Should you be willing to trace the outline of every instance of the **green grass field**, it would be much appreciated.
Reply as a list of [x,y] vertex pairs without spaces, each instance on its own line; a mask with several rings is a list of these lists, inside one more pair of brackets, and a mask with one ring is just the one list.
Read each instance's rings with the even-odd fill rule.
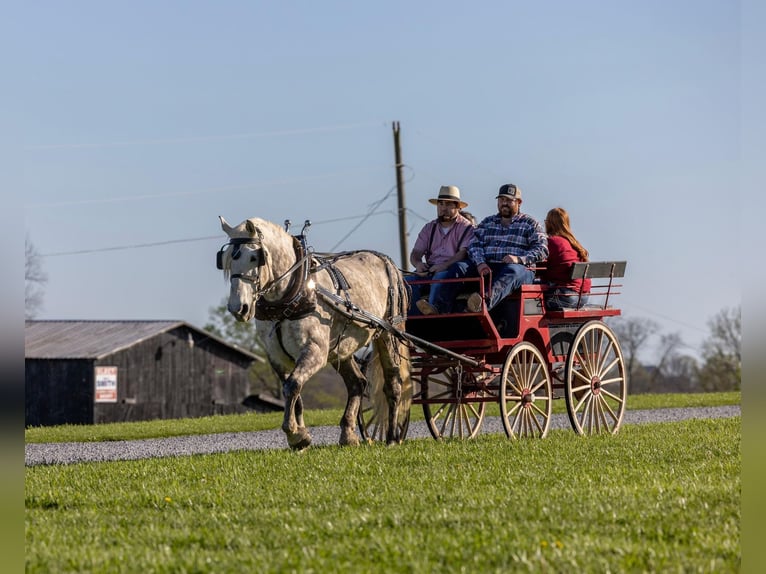
[[625,426],[615,436],[581,437],[570,431],[554,431],[544,440],[510,441],[503,435],[484,435],[473,441],[408,440],[393,449],[377,444],[358,448],[316,447],[297,454],[286,449],[133,461],[25,468],[26,572],[684,572],[738,572],[740,568],[741,418],[722,419]]

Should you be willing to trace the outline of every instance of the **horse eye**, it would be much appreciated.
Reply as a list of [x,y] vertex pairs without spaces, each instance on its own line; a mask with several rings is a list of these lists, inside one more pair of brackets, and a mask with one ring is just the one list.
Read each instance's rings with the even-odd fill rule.
[[250,261],[253,263],[257,263],[258,261],[258,257],[254,254],[253,253],[250,257]]

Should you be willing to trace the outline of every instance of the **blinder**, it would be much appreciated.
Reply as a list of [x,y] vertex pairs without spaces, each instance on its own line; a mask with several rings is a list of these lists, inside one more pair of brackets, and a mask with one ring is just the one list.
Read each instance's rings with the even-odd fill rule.
[[223,245],[216,254],[216,268],[223,271],[224,267],[223,264],[225,251],[229,245],[233,245],[232,259],[237,260],[241,255],[241,245],[248,244],[259,245],[258,249],[254,250],[254,253],[257,258],[256,267],[262,267],[265,263],[264,250],[260,245],[260,241],[252,238],[232,238],[229,242]]

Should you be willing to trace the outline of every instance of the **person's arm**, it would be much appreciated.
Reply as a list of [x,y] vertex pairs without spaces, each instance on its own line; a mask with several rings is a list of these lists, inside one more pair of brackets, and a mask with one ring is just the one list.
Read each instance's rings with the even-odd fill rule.
[[414,246],[410,254],[409,260],[415,269],[415,273],[422,275],[428,274],[428,265],[423,259],[429,246],[430,228],[430,223],[424,226],[419,233]]
[[410,262],[415,269],[415,273],[419,274],[423,274],[427,273],[428,269],[427,264],[423,261],[423,257],[425,254],[425,250],[420,250],[413,248],[410,254]]
[[548,254],[548,245],[547,236],[542,227],[538,222],[534,221],[530,228],[529,239],[529,247],[525,254],[517,259],[520,264],[529,266],[541,261],[547,260]]
[[474,231],[472,240],[468,247],[467,253],[472,262],[478,267],[480,265],[485,263],[484,242],[485,229],[478,227]]
[[445,270],[451,266],[452,264],[465,259],[467,252],[467,248],[460,248],[455,254],[455,255],[448,260],[439,264],[431,266],[429,270],[430,273],[437,273],[441,271]]

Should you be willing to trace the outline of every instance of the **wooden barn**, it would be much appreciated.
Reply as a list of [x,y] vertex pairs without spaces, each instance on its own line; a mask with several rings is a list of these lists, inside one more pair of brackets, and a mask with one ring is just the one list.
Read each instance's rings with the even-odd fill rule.
[[86,424],[190,417],[278,409],[279,405],[260,400],[250,393],[249,369],[253,361],[264,361],[260,357],[227,343],[216,336],[180,321],[25,321],[25,425],[30,426],[64,424]]

